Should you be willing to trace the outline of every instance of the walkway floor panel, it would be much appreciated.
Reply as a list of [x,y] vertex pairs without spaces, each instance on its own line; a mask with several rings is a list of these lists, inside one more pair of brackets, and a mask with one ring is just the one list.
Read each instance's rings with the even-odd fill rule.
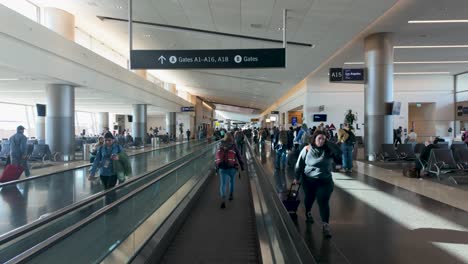
[[246,175],[243,171],[240,180],[236,177],[235,186],[234,201],[227,201],[226,209],[220,209],[219,188],[219,175],[212,175],[205,189],[180,230],[164,256],[162,263],[259,263],[255,221],[255,217],[253,211],[249,183]]

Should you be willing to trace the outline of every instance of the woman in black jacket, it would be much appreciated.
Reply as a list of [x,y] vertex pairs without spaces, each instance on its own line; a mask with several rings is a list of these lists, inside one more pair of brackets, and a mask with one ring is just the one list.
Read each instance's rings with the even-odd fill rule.
[[329,201],[334,188],[332,176],[332,168],[333,160],[338,160],[341,156],[341,150],[334,144],[327,141],[327,135],[324,131],[316,130],[310,140],[310,145],[305,146],[302,150],[296,163],[295,170],[295,178],[292,184],[302,183],[302,187],[305,195],[304,203],[306,214],[306,221],[310,223],[314,222],[311,211],[313,203],[317,198],[321,218],[323,223],[323,235],[327,238],[331,238],[331,232],[329,224],[330,209],[329,205]]

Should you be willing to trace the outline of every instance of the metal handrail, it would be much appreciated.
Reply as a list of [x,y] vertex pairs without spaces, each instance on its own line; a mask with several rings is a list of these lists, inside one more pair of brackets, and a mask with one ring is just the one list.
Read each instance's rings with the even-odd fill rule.
[[[53,172],[35,176],[29,177],[28,177],[24,179],[17,180],[4,183],[0,183],[0,188],[3,187],[11,185],[29,181],[53,175],[59,173],[61,173],[77,169],[88,167],[93,165],[90,163],[85,163],[87,164],[80,165],[73,168],[67,169],[60,171]],[[175,145],[167,146],[160,148],[154,149],[147,151],[134,154],[128,156],[136,156],[154,151],[173,147],[178,146],[183,144],[177,144]]]
[[[148,183],[140,187],[118,200],[113,202],[107,206],[105,206],[79,222],[69,227],[53,236],[38,244],[34,247],[26,251],[12,259],[5,263],[15,263],[27,261],[38,254],[39,254],[83,228],[90,223],[111,210],[115,207],[119,205],[133,197],[151,186],[160,180],[166,177],[187,164],[198,158],[202,156],[209,151],[209,148],[205,148],[207,149],[198,155],[188,160],[167,172]],[[208,146],[211,146],[218,143],[216,141]]]
[[0,235],[0,244],[7,243],[37,228],[44,225],[49,223],[62,216],[68,213],[86,205],[112,192],[143,179],[148,176],[160,170],[166,169],[167,167],[171,166],[176,162],[187,157],[188,156],[193,154],[193,151],[172,162],[164,165],[152,171],[143,173],[139,175],[133,177],[127,181],[112,188],[98,193],[71,205],[58,210],[49,215],[48,216],[21,227]]

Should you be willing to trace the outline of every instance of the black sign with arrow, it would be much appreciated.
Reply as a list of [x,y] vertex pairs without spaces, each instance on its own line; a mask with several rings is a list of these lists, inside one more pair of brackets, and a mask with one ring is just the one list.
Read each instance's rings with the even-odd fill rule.
[[280,48],[276,49],[248,49],[226,50],[131,50],[131,69],[196,69],[207,68],[211,69],[222,68],[276,68],[285,67],[285,48]]

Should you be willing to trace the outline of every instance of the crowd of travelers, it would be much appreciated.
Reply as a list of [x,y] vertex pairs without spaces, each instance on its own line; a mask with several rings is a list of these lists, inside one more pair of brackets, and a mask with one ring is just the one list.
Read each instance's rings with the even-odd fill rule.
[[[334,169],[342,167],[343,171],[347,173],[352,172],[352,164],[354,146],[356,142],[356,137],[352,128],[346,124],[335,133],[333,128],[323,124],[309,128],[305,123],[300,127],[286,129],[282,127],[245,129],[244,131],[236,129],[231,132],[223,130],[215,130],[214,135],[216,140],[222,138],[221,143],[216,153],[216,166],[219,174],[220,182],[219,193],[220,191],[221,204],[220,208],[224,209],[227,205],[226,198],[232,201],[234,196],[235,179],[240,170],[244,170],[243,154],[245,150],[244,145],[245,138],[252,141],[261,151],[265,147],[268,139],[271,143],[270,148],[275,151],[275,169],[284,170],[288,165],[295,168],[295,176],[293,184],[300,184],[305,194],[304,203],[306,214],[306,220],[309,224],[314,222],[311,212],[312,206],[315,200],[317,201],[321,218],[323,224],[322,228],[324,237],[331,238],[331,229],[329,224],[330,212],[329,202],[334,186],[332,175]],[[227,191],[227,184],[230,185]]]

